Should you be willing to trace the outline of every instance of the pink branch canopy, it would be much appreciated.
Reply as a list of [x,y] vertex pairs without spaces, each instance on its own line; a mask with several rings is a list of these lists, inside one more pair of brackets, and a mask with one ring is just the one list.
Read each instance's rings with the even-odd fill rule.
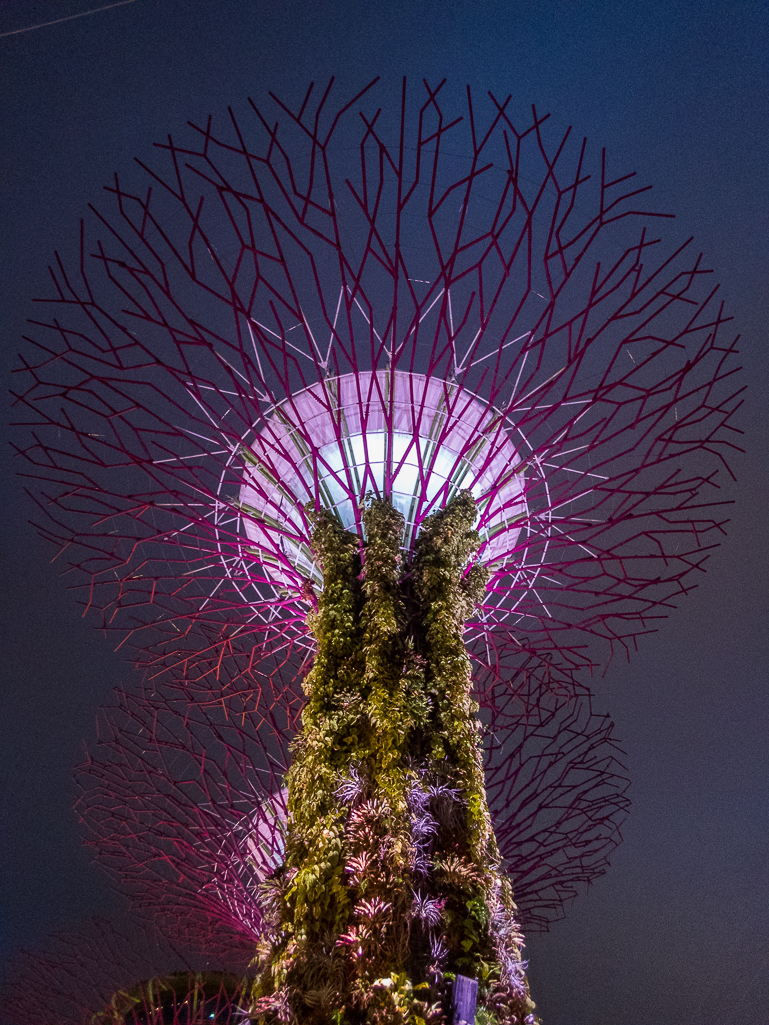
[[157,161],[140,165],[130,182],[117,178],[82,227],[79,262],[56,258],[54,289],[34,327],[16,395],[28,434],[18,450],[42,520],[86,606],[154,673],[178,662],[200,679],[223,662],[286,658],[297,668],[313,654],[304,621],[315,578],[303,502],[329,503],[356,530],[365,493],[387,494],[408,509],[408,531],[460,486],[477,495],[491,586],[466,639],[475,657],[489,667],[511,666],[566,681],[629,649],[686,593],[722,533],[725,516],[719,483],[737,436],[729,421],[738,403],[733,339],[707,270],[687,241],[665,243],[657,234],[660,216],[646,209],[646,189],[565,133],[557,134],[536,111],[514,114],[510,99],[453,96],[445,85],[405,88],[395,104],[374,84],[336,105],[332,85],[288,103],[276,99],[159,144]]

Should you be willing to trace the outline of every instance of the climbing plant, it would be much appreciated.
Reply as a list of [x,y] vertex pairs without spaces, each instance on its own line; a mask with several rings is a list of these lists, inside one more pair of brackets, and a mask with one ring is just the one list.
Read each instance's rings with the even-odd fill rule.
[[317,641],[317,656],[304,684],[307,700],[287,777],[288,817],[285,863],[262,885],[269,926],[259,952],[255,1012],[263,1022],[436,1025],[449,1020],[451,985],[457,974],[478,980],[479,1021],[509,1025],[534,1021],[521,956],[522,938],[515,922],[512,892],[502,874],[485,793],[478,708],[471,695],[471,665],[463,644],[464,624],[485,591],[488,573],[473,558],[480,544],[474,525],[477,510],[470,492],[460,492],[446,507],[423,522],[412,552],[402,553],[403,517],[388,501],[369,499],[363,514],[365,540],[343,529],[329,511],[311,509],[313,553],[323,572],[323,588],[308,624]]

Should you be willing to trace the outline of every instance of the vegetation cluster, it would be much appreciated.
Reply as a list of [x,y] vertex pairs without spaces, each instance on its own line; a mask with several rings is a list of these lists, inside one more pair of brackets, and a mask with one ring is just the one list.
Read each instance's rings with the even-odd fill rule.
[[521,956],[523,941],[515,921],[513,896],[503,875],[485,794],[478,706],[471,697],[471,667],[463,642],[464,624],[485,592],[488,574],[473,558],[480,544],[474,525],[477,510],[470,492],[461,492],[443,509],[424,521],[412,552],[402,553],[403,517],[388,501],[368,499],[363,515],[365,540],[341,528],[329,511],[311,510],[313,552],[323,571],[324,587],[308,623],[318,642],[315,663],[304,683],[307,700],[287,779],[289,812],[285,862],[262,886],[268,926],[258,957],[255,1012],[261,1022],[351,1025],[437,1025],[450,1020],[451,983],[458,973],[478,980],[478,1022],[505,1025],[534,1022]]

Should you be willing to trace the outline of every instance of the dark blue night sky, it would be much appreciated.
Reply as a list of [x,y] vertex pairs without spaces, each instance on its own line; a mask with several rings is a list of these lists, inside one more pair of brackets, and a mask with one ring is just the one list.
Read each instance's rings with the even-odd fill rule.
[[[741,418],[746,455],[734,459],[740,482],[726,497],[736,499],[728,540],[713,557],[699,587],[628,664],[616,664],[596,687],[598,708],[612,712],[628,759],[633,809],[612,868],[549,934],[528,943],[532,991],[547,1025],[760,1025],[769,1021],[769,758],[769,636],[767,590],[769,245],[769,6],[752,0],[462,0],[139,0],[15,35],[13,31],[101,7],[98,0],[0,0],[0,211],[0,296],[5,381],[9,381],[34,296],[47,292],[47,266],[55,249],[74,254],[80,214],[112,176],[179,127],[272,91],[290,98],[335,74],[344,94],[379,75],[397,88],[403,75],[513,95],[513,108],[523,112],[532,104],[609,152],[613,164],[654,185],[654,208],[676,212],[672,239],[695,235],[739,329],[749,391]],[[79,845],[70,772],[94,730],[95,710],[131,673],[81,616],[28,520],[31,516],[6,445],[3,458],[3,640],[2,927],[2,959],[89,914],[109,914],[118,902]]]

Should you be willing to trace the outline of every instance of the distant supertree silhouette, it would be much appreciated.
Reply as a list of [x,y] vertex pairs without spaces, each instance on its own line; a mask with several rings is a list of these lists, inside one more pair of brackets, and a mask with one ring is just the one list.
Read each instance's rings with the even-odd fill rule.
[[[5,1025],[39,1025],[43,1022],[59,1025],[114,1025],[125,1022],[140,1025],[202,1025],[206,1022],[242,1022],[248,984],[243,972],[248,962],[238,958],[232,947],[220,950],[218,968],[228,964],[230,972],[212,971],[204,958],[181,943],[173,943],[137,921],[126,917],[116,922],[97,918],[50,937],[43,949],[19,954],[12,964],[9,981],[3,986],[0,1019]],[[215,931],[210,929],[208,944],[216,946]]]
[[[586,146],[546,137],[543,116],[516,125],[507,101],[492,96],[481,115],[468,90],[464,117],[446,114],[438,86],[412,105],[405,87],[395,113],[377,106],[373,83],[339,108],[312,87],[293,107],[273,98],[283,123],[252,103],[250,127],[231,113],[229,128],[196,127],[183,145],[168,138],[161,168],[141,164],[142,180],[110,186],[111,206],[82,227],[78,272],[57,261],[52,315],[38,327],[17,396],[33,435],[20,449],[50,536],[103,628],[114,630],[150,679],[180,681],[201,706],[218,700],[217,680],[242,693],[255,745],[278,760],[291,736],[285,859],[260,886],[269,911],[254,1013],[265,1020],[440,1021],[450,1013],[467,1021],[476,983],[484,1014],[500,1024],[533,1020],[521,959],[522,940],[499,858],[506,844],[522,858],[521,806],[505,818],[503,798],[528,799],[515,759],[542,720],[559,724],[546,767],[574,742],[590,757],[595,735],[581,680],[647,633],[689,587],[724,528],[718,476],[735,441],[730,418],[738,403],[724,313],[689,242],[663,252],[630,176],[588,171]],[[622,803],[602,792],[587,865],[562,878],[585,882]],[[526,855],[546,872],[532,905],[555,910],[552,840],[565,836],[557,823],[542,852]],[[485,723],[488,779],[502,850],[490,824],[479,735]],[[269,794],[284,789],[269,768]]]
[[[86,826],[88,843],[120,888],[164,933],[190,941],[199,933],[201,950],[208,947],[212,921],[242,935],[254,950],[264,928],[260,884],[282,863],[285,845],[286,797],[283,780],[289,762],[283,734],[249,713],[250,693],[232,693],[227,681],[219,681],[203,705],[182,684],[156,681],[142,693],[119,690],[116,705],[101,712],[98,741],[78,770],[78,812]],[[521,924],[527,931],[546,928],[580,888],[604,873],[609,855],[620,840],[619,828],[627,807],[626,786],[609,718],[591,713],[589,694],[557,696],[541,684],[515,692],[499,680],[484,703],[490,710],[485,761],[488,794],[505,869],[514,886]],[[264,744],[268,729],[273,734],[272,744]]]

